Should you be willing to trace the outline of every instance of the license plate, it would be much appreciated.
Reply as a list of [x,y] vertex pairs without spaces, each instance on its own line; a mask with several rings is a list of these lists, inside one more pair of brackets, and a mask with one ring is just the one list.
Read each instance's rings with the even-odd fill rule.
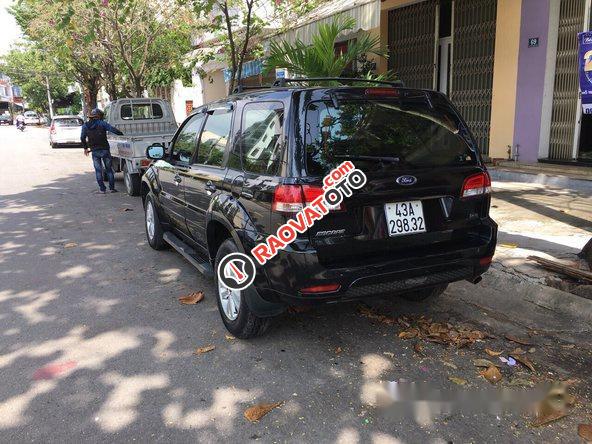
[[390,236],[395,236],[418,233],[426,232],[425,219],[424,220],[422,201],[412,201],[391,203],[385,204],[385,212],[388,228],[388,232]]

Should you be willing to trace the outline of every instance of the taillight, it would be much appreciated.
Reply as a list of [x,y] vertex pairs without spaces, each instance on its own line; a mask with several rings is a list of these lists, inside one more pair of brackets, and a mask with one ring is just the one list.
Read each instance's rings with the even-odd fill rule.
[[279,185],[275,188],[272,206],[272,211],[282,212],[295,213],[303,209],[303,200],[302,189],[300,185]]
[[465,179],[461,192],[461,197],[465,198],[470,197],[488,194],[491,193],[491,180],[489,175],[487,172],[483,172],[472,175]]
[[[303,185],[279,185],[275,188],[272,206],[272,211],[291,213],[295,213],[303,209],[305,205],[309,205],[316,199],[324,193],[323,189],[319,186]],[[339,210],[344,207],[340,206],[336,207],[328,207],[332,210]]]
[[308,287],[302,289],[299,291],[303,294],[315,294],[330,293],[338,291],[340,289],[340,285],[336,283],[332,284],[327,284]]
[[50,128],[50,133],[55,134],[56,130],[55,132],[55,126],[52,124]]

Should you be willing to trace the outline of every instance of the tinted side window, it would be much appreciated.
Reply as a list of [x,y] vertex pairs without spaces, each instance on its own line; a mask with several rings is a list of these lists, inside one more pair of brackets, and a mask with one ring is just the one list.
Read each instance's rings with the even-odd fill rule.
[[270,102],[266,103],[252,103],[245,106],[242,116],[242,127],[241,136],[242,158],[243,167],[245,171],[261,174],[275,174],[281,157],[281,139],[284,115],[284,109],[281,103]]
[[208,116],[203,129],[200,141],[198,152],[197,163],[206,165],[221,166],[223,161],[224,153],[229,137],[232,118],[232,110],[217,110]]
[[200,128],[204,118],[204,114],[196,114],[190,118],[182,128],[175,139],[172,150],[172,160],[187,163],[191,161],[197,145],[197,140]]

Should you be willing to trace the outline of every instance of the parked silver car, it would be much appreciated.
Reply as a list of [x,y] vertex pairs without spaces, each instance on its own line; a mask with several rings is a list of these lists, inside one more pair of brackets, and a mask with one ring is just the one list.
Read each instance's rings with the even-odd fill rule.
[[63,115],[59,116],[55,116],[52,121],[49,132],[49,138],[51,147],[56,148],[63,145],[80,146],[81,144],[80,138],[81,134],[81,128],[84,122],[81,117],[73,115]]
[[25,124],[28,125],[38,125],[42,124],[42,119],[37,112],[33,111],[26,111],[25,113],[24,111]]

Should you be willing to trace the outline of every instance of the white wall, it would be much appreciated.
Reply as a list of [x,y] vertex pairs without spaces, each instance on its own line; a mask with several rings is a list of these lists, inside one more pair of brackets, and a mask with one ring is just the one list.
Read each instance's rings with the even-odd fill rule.
[[173,85],[171,93],[171,103],[176,120],[179,124],[184,121],[186,116],[186,101],[193,100],[193,107],[200,106],[203,102],[203,98],[201,88],[198,84],[198,86],[184,87],[181,80],[176,80]]

